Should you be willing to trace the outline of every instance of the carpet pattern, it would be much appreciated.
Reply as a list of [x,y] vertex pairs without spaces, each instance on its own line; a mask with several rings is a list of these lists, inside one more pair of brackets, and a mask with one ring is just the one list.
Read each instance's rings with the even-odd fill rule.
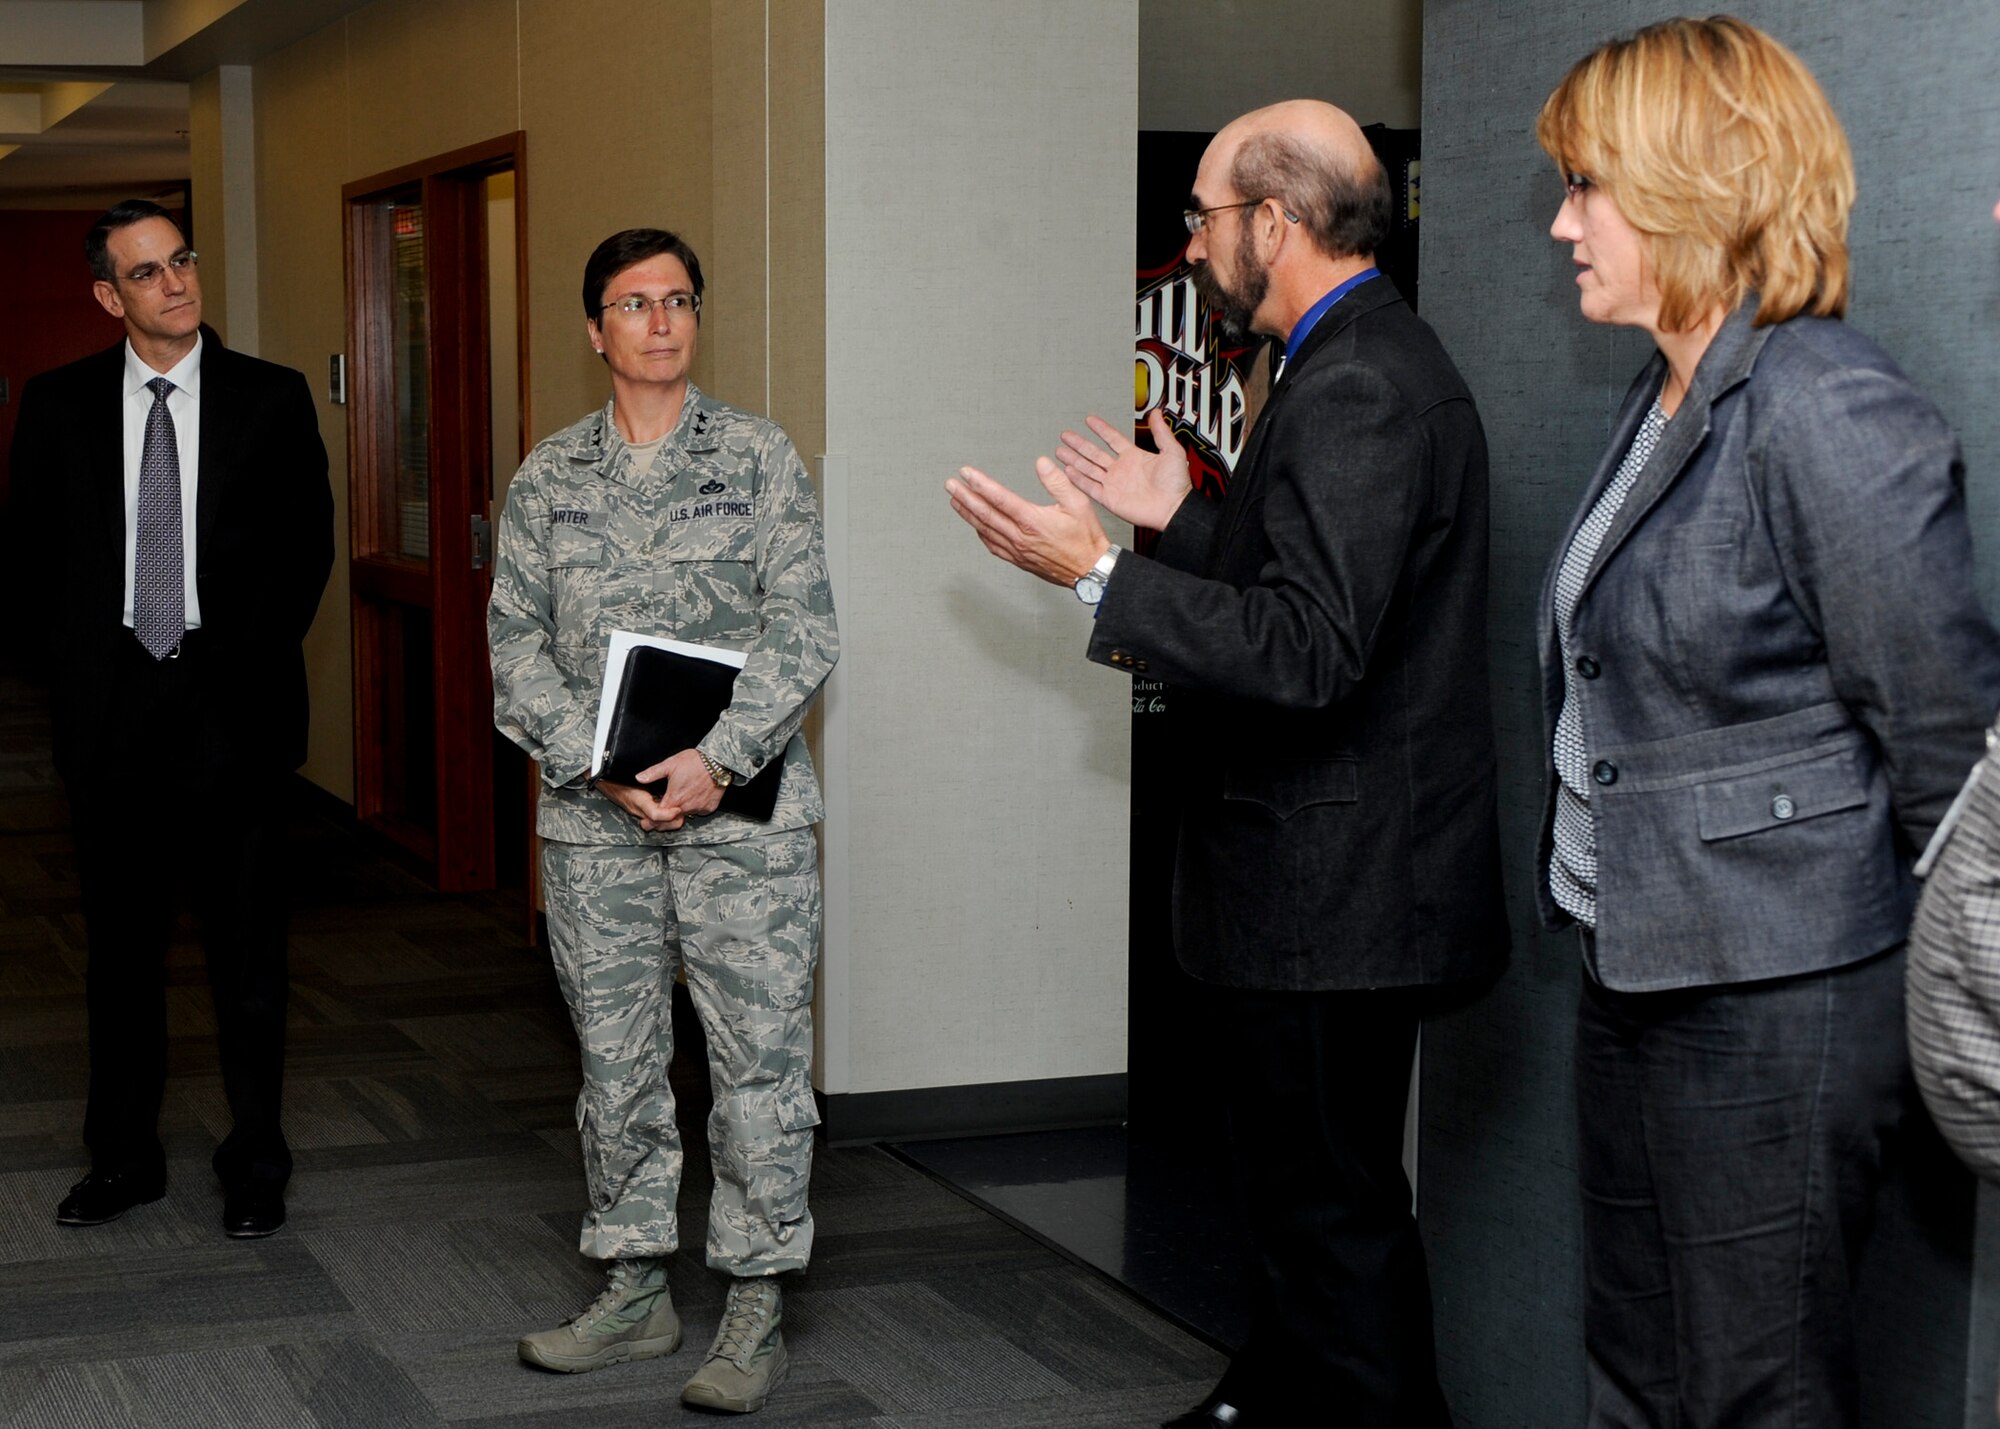
[[[687,1145],[682,1251],[669,1268],[687,1339],[674,1357],[577,1376],[544,1374],[516,1362],[515,1337],[574,1314],[600,1287],[600,1269],[575,1253],[583,1187],[574,1129],[576,1046],[545,956],[525,943],[521,894],[440,896],[347,825],[301,803],[293,822],[296,878],[286,1124],[296,1160],[286,1229],[265,1242],[226,1241],[208,1155],[227,1127],[199,944],[184,918],[169,957],[170,1077],[160,1126],[170,1162],[167,1198],[99,1228],[57,1227],[52,1208],[83,1168],[85,950],[63,794],[48,762],[45,706],[30,685],[0,676],[0,1424],[27,1429],[402,1429],[403,1425],[546,1429],[715,1422],[677,1402],[713,1331],[726,1286],[699,1259],[709,1182],[701,1120],[708,1109],[696,1026],[683,1015],[676,1081]],[[943,1429],[1147,1425],[1198,1400],[1224,1367],[1221,1355],[1124,1292],[880,1150],[820,1148],[811,1193],[819,1235],[812,1269],[786,1284],[791,1373],[758,1424]],[[172,837],[139,824],[134,838]]]

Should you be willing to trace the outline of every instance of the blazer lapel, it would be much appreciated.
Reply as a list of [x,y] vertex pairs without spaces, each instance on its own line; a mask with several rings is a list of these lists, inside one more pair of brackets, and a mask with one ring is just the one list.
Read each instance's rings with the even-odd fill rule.
[[1540,606],[1544,613],[1542,639],[1545,662],[1555,660],[1557,651],[1554,620],[1555,585],[1563,561],[1585,519],[1617,472],[1657,392],[1666,369],[1665,358],[1656,352],[1623,398],[1598,463],[1581,496],[1545,570]]
[[1381,275],[1355,288],[1325,313],[1278,377],[1250,435],[1236,475],[1227,492],[1208,555],[1211,570],[1240,525],[1250,488],[1259,478],[1262,441],[1293,384],[1296,376],[1329,342],[1361,316],[1400,299],[1400,294],[1387,278]]
[[1303,369],[1331,340],[1363,315],[1401,300],[1399,292],[1387,277],[1379,275],[1356,287],[1325,313],[1301,344],[1298,352],[1285,366],[1274,387],[1274,395],[1291,384],[1295,373]]
[[1560,642],[1557,631],[1556,591],[1560,570],[1582,524],[1618,470],[1658,390],[1666,366],[1664,358],[1656,353],[1630,388],[1614,420],[1603,453],[1547,563],[1537,609],[1540,613],[1537,632],[1539,664],[1543,679],[1542,700],[1547,735],[1552,734],[1563,696]]
[[1264,437],[1270,426],[1274,410],[1282,400],[1282,393],[1275,383],[1253,427],[1246,439],[1245,446],[1223,496],[1222,505],[1208,551],[1207,564],[1209,570],[1214,571],[1221,552],[1239,524],[1249,489],[1256,480]]
[[[1750,325],[1758,303],[1753,294],[1728,318],[1702,358],[1681,405],[1627,495],[1597,551],[1578,593],[1579,604],[1610,558],[1671,487],[1710,432],[1713,405],[1747,377],[1772,330]],[[1622,460],[1657,387],[1657,382],[1634,393],[1620,427],[1622,441],[1615,435],[1605,459],[1613,472]],[[1579,512],[1579,521],[1602,487],[1593,482],[1593,492]],[[1664,359],[1655,359],[1658,367],[1664,371]],[[1601,466],[1600,478],[1610,479]]]
[[237,400],[231,357],[212,330],[204,324],[201,330],[200,395],[201,411],[196,502],[196,543],[198,553],[216,550],[214,535],[219,513],[228,500],[221,489],[237,465],[232,459],[240,425],[235,419]]

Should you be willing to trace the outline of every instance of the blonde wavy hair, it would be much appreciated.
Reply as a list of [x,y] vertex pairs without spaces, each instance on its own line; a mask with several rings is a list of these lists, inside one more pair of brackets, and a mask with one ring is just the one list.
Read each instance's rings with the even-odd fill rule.
[[1587,176],[1646,239],[1648,261],[1661,295],[1659,321],[1665,331],[1685,331],[1716,307],[1733,312],[1753,292],[1758,298],[1756,326],[1782,321],[1798,314],[1844,316],[1849,292],[1848,218],[1857,191],[1851,153],[1841,125],[1811,72],[1789,49],[1753,26],[1728,15],[1667,20],[1601,46],[1573,66],[1545,103],[1536,122],[1536,139],[1561,169]]

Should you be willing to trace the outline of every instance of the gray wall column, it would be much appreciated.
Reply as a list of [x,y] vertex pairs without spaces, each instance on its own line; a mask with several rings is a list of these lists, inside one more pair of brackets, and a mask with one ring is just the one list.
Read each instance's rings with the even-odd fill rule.
[[253,69],[247,65],[225,65],[218,68],[221,148],[222,217],[228,269],[230,345],[251,355],[259,352],[258,244],[256,203],[255,122],[253,103]]

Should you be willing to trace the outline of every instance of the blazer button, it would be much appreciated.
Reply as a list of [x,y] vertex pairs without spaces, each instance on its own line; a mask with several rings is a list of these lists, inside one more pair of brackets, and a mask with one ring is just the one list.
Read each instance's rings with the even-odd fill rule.
[[1608,760],[1600,760],[1593,766],[1592,777],[1599,784],[1603,786],[1609,786],[1615,783],[1618,777],[1617,766]]
[[1574,670],[1586,680],[1593,680],[1600,675],[1600,664],[1593,658],[1586,655],[1578,657],[1574,663]]
[[1795,802],[1789,795],[1779,794],[1773,800],[1771,806],[1771,813],[1774,818],[1782,821],[1791,819],[1797,811]]
[[1137,671],[1143,672],[1148,669],[1148,662],[1142,658],[1134,661],[1131,667]]

